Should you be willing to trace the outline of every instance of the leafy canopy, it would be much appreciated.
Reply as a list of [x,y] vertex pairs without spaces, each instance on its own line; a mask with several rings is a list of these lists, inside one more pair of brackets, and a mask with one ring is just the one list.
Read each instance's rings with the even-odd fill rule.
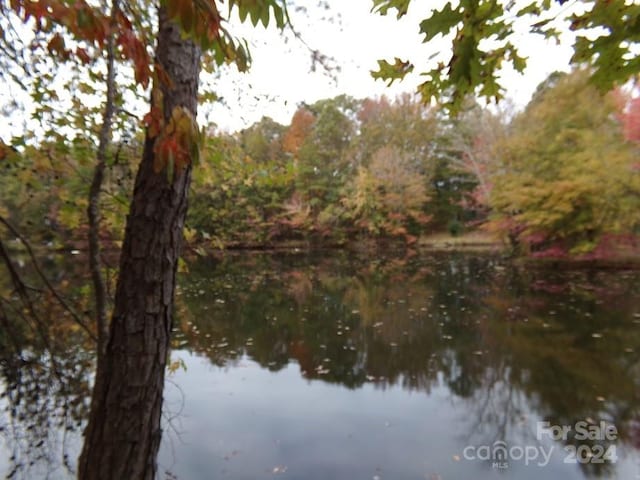
[[[428,17],[422,20],[419,26],[425,44],[440,35],[452,37],[452,49],[448,63],[441,62],[423,74],[427,80],[418,87],[425,102],[443,98],[450,109],[456,113],[467,94],[478,93],[485,98],[498,100],[503,97],[504,89],[498,80],[498,72],[504,64],[511,64],[516,71],[522,73],[527,65],[527,59],[519,55],[515,42],[516,24],[527,23],[528,32],[559,40],[560,32],[558,25],[562,22],[576,33],[572,63],[592,67],[591,82],[602,92],[609,91],[615,84],[626,81],[640,72],[640,57],[634,54],[640,47],[640,4],[623,0],[593,1],[577,1],[571,6],[564,0],[534,0],[527,4],[494,0],[461,0],[457,2],[448,2],[440,9],[433,9]],[[378,70],[372,72],[373,77],[392,83],[403,78],[415,68],[411,62],[396,57],[393,62],[380,59]],[[373,11],[385,16],[393,9],[401,19],[408,11],[412,0],[373,0]]]
[[[38,39],[46,42],[46,48],[52,56],[65,59],[76,55],[84,64],[91,61],[86,49],[91,46],[104,50],[109,35],[114,35],[119,54],[122,59],[131,61],[134,67],[136,81],[144,87],[148,85],[153,75],[154,63],[149,52],[152,48],[153,39],[146,35],[139,19],[146,14],[141,10],[151,5],[134,0],[116,1],[111,12],[94,2],[79,0],[72,2],[61,0],[10,0],[8,4],[0,3],[0,13],[5,13],[5,9],[12,11],[26,24],[32,21],[34,30],[39,35]],[[246,42],[234,37],[227,28],[227,20],[236,9],[241,21],[249,19],[255,27],[260,23],[266,27],[273,20],[278,28],[284,28],[289,22],[285,0],[230,0],[226,2],[218,0],[161,0],[160,5],[170,17],[179,23],[185,35],[193,40],[205,51],[210,52],[215,64],[235,63],[242,72],[248,68],[251,59]]]

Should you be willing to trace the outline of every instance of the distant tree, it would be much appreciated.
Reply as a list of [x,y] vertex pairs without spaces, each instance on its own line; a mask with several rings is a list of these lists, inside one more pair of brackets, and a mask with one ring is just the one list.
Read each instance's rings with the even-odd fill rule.
[[624,131],[624,135],[627,140],[640,144],[640,98],[636,97],[637,98],[630,99],[624,109],[621,115]]
[[473,194],[479,184],[477,177],[472,173],[454,162],[447,156],[435,154],[432,161],[432,173],[429,178],[431,198],[426,208],[432,219],[430,226],[435,229],[447,229],[459,232],[465,223],[475,219],[474,214],[482,208],[474,202]]
[[504,110],[495,111],[482,106],[473,99],[469,98],[456,117],[443,117],[440,124],[435,157],[436,173],[433,178],[436,194],[434,201],[437,211],[434,212],[436,223],[442,225],[450,221],[469,221],[480,222],[485,219],[489,211],[489,200],[493,184],[493,172],[499,165],[499,156],[498,145],[507,135],[510,119]]
[[259,163],[264,163],[283,158],[283,140],[286,127],[280,124],[268,117],[263,117],[260,121],[254,124],[250,127],[241,131],[239,135],[241,146],[250,158]]
[[351,162],[347,152],[356,132],[355,117],[356,103],[352,98],[345,96],[339,96],[332,99],[321,100],[308,107],[314,118],[313,123],[298,151],[297,176],[297,184],[298,190],[309,203],[314,212],[319,212],[329,206],[338,203],[340,190],[354,170],[354,166]]
[[400,150],[413,159],[414,162],[421,164],[424,171],[428,170],[429,158],[434,149],[434,139],[437,133],[437,119],[435,110],[425,106],[416,95],[403,94],[391,101],[385,97],[377,99],[367,99],[363,101],[357,114],[359,122],[359,134],[355,141],[355,145],[353,155],[359,164],[367,164],[375,152],[385,146],[391,146]]
[[346,208],[349,216],[362,231],[377,235],[403,236],[411,241],[410,233],[410,227],[425,225],[430,219],[424,212],[425,205],[429,199],[427,192],[427,182],[423,169],[407,154],[394,146],[386,146],[379,149],[372,157],[368,166],[360,166],[357,173],[347,187],[342,202]]
[[310,133],[314,123],[315,123],[315,115],[305,106],[300,106],[294,114],[290,124],[285,133],[283,141],[283,150],[296,158],[301,147]]
[[492,187],[491,178],[493,171],[499,160],[499,152],[496,146],[506,137],[511,119],[504,110],[494,111],[481,107],[476,101],[471,106],[462,110],[459,115],[448,122],[442,141],[446,143],[446,148],[452,163],[456,168],[473,176],[478,185],[473,193],[473,202],[482,208],[487,208]]
[[496,172],[491,198],[491,205],[499,229],[519,244],[540,250],[554,247],[558,253],[577,253],[589,251],[595,247],[604,234],[631,232],[638,221],[637,213],[640,206],[640,173],[633,168],[637,160],[637,152],[633,146],[624,140],[622,126],[616,119],[616,102],[613,95],[602,98],[588,81],[588,72],[579,71],[563,76],[541,91],[524,112],[517,116],[512,126],[512,133],[501,146],[501,162]]
[[[261,132],[265,125],[271,125],[282,131],[285,127],[262,120],[239,134],[217,134],[208,138],[203,146],[199,168],[194,171],[194,178],[187,224],[193,237],[216,248],[227,246],[265,244],[281,234],[280,219],[285,210],[284,204],[291,198],[294,185],[294,175],[293,160],[279,151],[279,141],[266,142]],[[250,154],[265,154],[256,161]],[[246,142],[248,136],[253,142]],[[198,249],[203,245],[198,242]]]

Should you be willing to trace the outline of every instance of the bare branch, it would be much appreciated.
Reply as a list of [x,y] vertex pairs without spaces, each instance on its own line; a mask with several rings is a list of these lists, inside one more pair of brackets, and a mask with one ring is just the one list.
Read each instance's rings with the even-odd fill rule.
[[[35,270],[47,289],[64,309],[70,314],[73,319],[89,336],[92,340],[97,341],[96,337],[91,330],[82,319],[67,302],[57,291],[50,282],[40,267],[32,248],[30,244],[23,235],[4,218],[5,217],[0,216],[0,223],[4,225],[10,232],[14,236],[19,239],[26,249]],[[7,256],[5,262],[8,260],[11,265],[13,264]],[[14,267],[15,274],[18,271]],[[21,280],[19,284],[24,285]],[[4,248],[2,251],[5,253]]]

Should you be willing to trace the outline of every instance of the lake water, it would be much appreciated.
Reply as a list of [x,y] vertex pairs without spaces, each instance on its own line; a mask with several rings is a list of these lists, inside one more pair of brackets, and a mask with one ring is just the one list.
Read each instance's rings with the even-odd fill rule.
[[[189,274],[182,276],[177,297],[174,343],[165,395],[164,434],[159,460],[161,479],[445,479],[640,479],[640,272],[604,270],[556,271],[515,265],[491,255],[448,254],[403,256],[322,252],[313,254],[264,255],[246,254],[189,263]],[[9,363],[10,352],[4,352],[0,471],[28,478],[71,478],[64,462],[65,452],[71,469],[80,444],[79,434],[87,405],[88,380],[66,390],[57,382],[41,382],[47,367]],[[90,354],[80,346],[68,349],[70,379],[90,379]],[[68,432],[53,423],[61,418],[76,431]],[[49,412],[34,422],[37,412]]]

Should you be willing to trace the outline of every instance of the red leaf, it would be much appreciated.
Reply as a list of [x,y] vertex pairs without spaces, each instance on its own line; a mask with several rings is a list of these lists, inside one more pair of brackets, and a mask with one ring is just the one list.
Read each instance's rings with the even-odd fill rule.
[[134,65],[134,73],[136,81],[146,88],[148,85],[150,78],[150,60],[144,45],[136,36],[134,32],[130,30],[126,30],[121,32],[117,39],[117,43],[122,49],[122,53],[124,57],[132,61]]
[[81,61],[85,64],[87,64],[91,62],[91,58],[85,49],[77,46],[76,50],[76,54]]
[[63,38],[60,34],[55,34],[48,43],[47,48],[49,52],[53,55],[58,55],[65,58],[68,56],[68,52],[65,47],[65,42]]

